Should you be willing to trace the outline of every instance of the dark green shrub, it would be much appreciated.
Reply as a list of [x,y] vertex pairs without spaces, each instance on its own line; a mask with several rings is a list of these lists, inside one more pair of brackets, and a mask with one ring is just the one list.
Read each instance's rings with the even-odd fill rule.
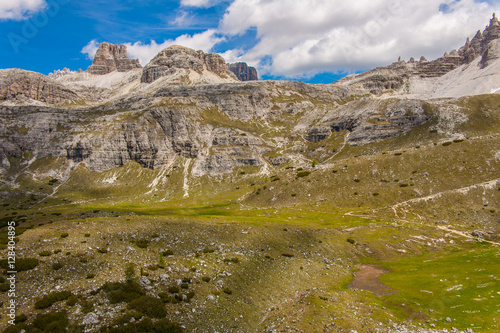
[[294,197],[298,194],[294,193],[290,195],[292,196],[290,197]]
[[49,179],[48,185],[52,185],[51,186],[58,182],[58,180],[56,179],[51,179],[50,181]]
[[294,255],[289,253],[282,253],[282,256],[290,258],[295,256]]
[[90,301],[84,301],[81,303],[82,307],[82,312],[86,314],[92,312],[94,309],[94,303]]
[[142,297],[145,293],[138,285],[134,283],[129,281],[130,282],[118,283],[107,283],[100,288],[100,289],[105,291],[111,304],[114,304],[122,302],[126,302],[128,303],[135,299]]
[[158,292],[158,295],[163,302],[166,303],[172,303],[173,299],[173,297],[172,297],[168,294],[164,292],[160,292],[159,294]]
[[0,292],[6,292],[10,290],[10,284],[8,283],[0,283]]
[[163,302],[159,299],[149,296],[143,296],[132,301],[128,304],[128,308],[142,313],[147,316],[154,318],[161,318],[165,317],[167,313]]
[[272,178],[272,182],[279,181],[280,179],[281,178],[277,177],[273,179]]
[[[17,272],[25,271],[33,269],[37,266],[39,262],[38,259],[30,258],[18,258],[20,259],[16,259],[15,267]],[[8,265],[7,259],[3,259],[5,260],[0,260],[0,268],[7,269],[9,268]],[[50,251],[49,254],[50,256]]]
[[356,243],[354,239],[350,238],[348,238],[347,241],[348,242],[351,244],[355,244]]
[[174,254],[175,253],[171,250],[167,250],[160,253],[164,256],[173,256]]
[[135,272],[135,268],[133,263],[130,263],[126,265],[125,270],[125,281],[129,283],[135,281],[136,277]]
[[105,254],[108,252],[106,248],[101,248],[103,247],[97,249],[97,251],[98,253]]
[[15,322],[18,323],[22,323],[28,320],[27,316],[24,314],[22,314],[15,317]]
[[332,170],[332,174],[333,172],[334,174],[338,172],[338,170]]
[[65,238],[69,236],[69,234],[65,232],[66,233],[62,233],[60,236],[61,238]]
[[298,173],[297,172],[297,177],[295,178],[300,178],[309,176],[312,173],[308,171],[303,171]]
[[185,283],[190,283],[191,282],[191,278],[187,277],[186,277],[182,279],[182,282]]
[[237,264],[238,262],[239,264],[239,259],[237,258],[225,258],[224,261],[225,263],[229,263],[229,262]]
[[84,237],[88,237],[87,238],[91,236],[90,233],[86,233],[85,232]]
[[71,306],[69,307],[73,306],[77,303],[78,299],[79,298],[75,295],[73,295],[69,297],[66,302],[66,305]]
[[373,196],[377,196],[381,195],[377,192],[373,193]]
[[202,281],[207,283],[211,280],[210,277],[206,276],[204,276],[203,278],[202,276]]
[[354,179],[354,182],[359,183],[360,181],[360,179]]
[[215,249],[211,248],[205,248],[204,250],[203,248],[203,253],[204,253],[206,254],[215,252]]
[[455,143],[460,143],[465,141],[462,139],[456,139],[452,141]]
[[159,260],[157,266],[159,268],[164,268],[166,265],[165,258],[164,260],[164,255],[160,253],[159,258]]
[[168,288],[168,291],[173,294],[176,294],[180,292],[180,291],[179,287],[175,286],[172,286]]
[[95,276],[95,274],[93,273],[89,273],[86,275],[86,279],[93,279]]
[[403,187],[408,187],[409,185],[410,184],[403,183],[398,186]]
[[62,268],[64,266],[60,263],[55,263],[52,265],[52,269],[55,271],[56,271]]
[[452,144],[452,142],[445,142],[441,145],[444,146],[448,146]]
[[63,251],[60,249],[56,249],[56,251],[55,249],[53,253],[56,254],[60,253]]
[[232,291],[228,288],[224,288],[223,291],[225,294],[230,295],[232,294]]
[[51,252],[46,250],[41,252],[38,254],[41,256],[49,256],[53,253]]
[[397,156],[401,156],[403,154],[401,153],[396,153],[393,155]]
[[181,285],[181,289],[188,289],[189,288],[189,284],[185,283],[182,283]]
[[53,292],[47,295],[46,295],[39,300],[35,302],[35,309],[44,309],[48,308],[57,302],[66,300],[72,295],[70,291],[62,291],[60,292]]
[[147,248],[149,244],[149,240],[145,239],[141,239],[136,241],[136,245],[140,248]]
[[41,314],[36,317],[31,326],[39,330],[29,330],[29,332],[39,332],[43,333],[56,332],[65,332],[69,322],[67,312],[62,310],[61,312],[49,313],[45,314]]

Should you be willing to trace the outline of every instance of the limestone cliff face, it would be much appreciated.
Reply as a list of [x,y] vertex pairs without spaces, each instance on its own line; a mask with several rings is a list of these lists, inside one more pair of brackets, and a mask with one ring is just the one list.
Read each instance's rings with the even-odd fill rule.
[[257,70],[253,67],[248,66],[246,63],[240,62],[239,63],[227,64],[227,66],[228,70],[229,70],[235,74],[240,81],[253,81],[258,80],[258,77]]
[[[66,158],[76,163],[84,163],[92,172],[102,172],[134,161],[146,168],[155,169],[167,165],[177,157],[193,159],[192,172],[193,176],[218,175],[231,172],[238,167],[271,165],[275,167],[287,162],[297,153],[306,148],[303,137],[312,142],[320,142],[333,136],[349,134],[347,142],[353,145],[359,145],[395,137],[429,121],[429,115],[425,114],[422,102],[404,101],[387,103],[368,97],[343,105],[343,99],[350,95],[348,90],[336,87],[309,85],[298,82],[254,82],[250,83],[208,85],[161,88],[151,99],[135,95],[116,104],[69,110],[35,106],[15,107],[3,107],[0,111],[0,122],[11,125],[0,127],[0,158],[8,164],[12,158],[20,158],[27,150],[37,158],[49,156]],[[275,154],[288,144],[291,148],[290,154]],[[385,108],[385,113],[380,115],[379,108]]]
[[0,70],[0,100],[21,99],[26,98],[42,102],[53,104],[67,102],[75,100],[78,98],[77,94],[51,79],[41,74],[33,72],[17,69],[9,69],[7,70]]
[[97,49],[92,65],[87,69],[88,73],[102,75],[107,74],[114,71],[123,72],[129,71],[136,68],[142,68],[138,59],[130,59],[127,53],[127,47],[124,45],[115,45],[105,42],[104,42],[99,45],[98,51]]

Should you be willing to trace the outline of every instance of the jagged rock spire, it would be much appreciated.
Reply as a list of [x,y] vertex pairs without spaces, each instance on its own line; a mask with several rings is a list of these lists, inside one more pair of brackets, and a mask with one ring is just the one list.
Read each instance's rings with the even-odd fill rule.
[[130,59],[127,52],[127,47],[124,45],[114,45],[103,41],[99,46],[94,57],[93,64],[86,70],[92,74],[99,74],[101,75],[109,73],[113,71],[125,72],[137,68],[142,68],[138,59]]
[[500,25],[500,23],[494,12],[493,15],[493,16],[491,20],[490,21],[490,26],[495,25]]

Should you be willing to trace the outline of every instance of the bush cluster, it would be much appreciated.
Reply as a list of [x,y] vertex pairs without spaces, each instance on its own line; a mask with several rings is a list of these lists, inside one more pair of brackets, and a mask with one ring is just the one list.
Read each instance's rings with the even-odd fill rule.
[[46,295],[37,301],[35,303],[35,309],[44,309],[48,308],[57,302],[66,300],[72,295],[70,291],[62,291],[60,292],[53,292],[47,295]]

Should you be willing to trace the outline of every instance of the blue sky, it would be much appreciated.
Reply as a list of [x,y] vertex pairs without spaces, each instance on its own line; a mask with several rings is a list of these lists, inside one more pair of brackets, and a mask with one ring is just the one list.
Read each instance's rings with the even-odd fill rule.
[[399,0],[359,0],[352,2],[340,0],[198,0],[159,1],[105,0],[3,0],[0,4],[0,68],[21,68],[46,74],[66,66],[72,70],[87,69],[99,42],[127,44],[130,57],[139,58],[143,66],[161,49],[173,44],[177,44],[222,54],[228,62],[245,61],[257,68],[262,79],[296,79],[312,83],[330,83],[347,74],[362,71],[396,61],[399,55],[406,59],[423,55],[431,59],[460,46],[479,29],[484,29],[494,11],[500,13],[498,1],[463,0],[422,0],[415,3]]

